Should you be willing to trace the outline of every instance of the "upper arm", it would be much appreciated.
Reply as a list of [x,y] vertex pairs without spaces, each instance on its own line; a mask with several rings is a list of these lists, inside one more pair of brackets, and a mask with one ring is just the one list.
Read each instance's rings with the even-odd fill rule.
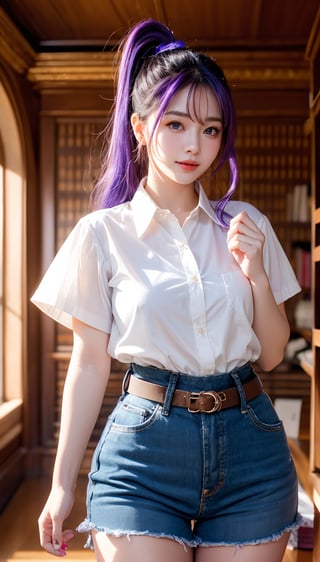
[[278,304],[278,307],[280,311],[285,318],[286,320],[287,318],[286,309],[285,307],[285,303],[283,302]]
[[111,358],[107,351],[110,335],[87,324],[73,317],[72,323],[73,331],[73,345],[72,360],[80,363],[82,368],[86,368],[91,371],[93,370],[102,375],[108,376],[110,371]]

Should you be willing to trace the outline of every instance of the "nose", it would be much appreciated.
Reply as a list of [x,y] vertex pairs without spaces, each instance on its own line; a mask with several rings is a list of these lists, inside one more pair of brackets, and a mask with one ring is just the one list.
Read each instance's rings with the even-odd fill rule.
[[200,146],[200,142],[199,135],[198,131],[194,130],[190,131],[189,132],[185,148],[187,153],[196,154],[199,152]]

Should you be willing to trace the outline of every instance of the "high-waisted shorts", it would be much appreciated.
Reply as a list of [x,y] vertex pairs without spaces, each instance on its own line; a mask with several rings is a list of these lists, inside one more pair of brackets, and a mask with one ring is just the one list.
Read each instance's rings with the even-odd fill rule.
[[209,390],[219,391],[231,387],[237,387],[241,404],[212,413],[190,413],[187,408],[165,405],[124,392],[107,422],[93,457],[87,494],[87,519],[77,528],[81,532],[89,532],[89,540],[86,546],[91,546],[90,532],[93,528],[114,536],[145,535],[170,538],[189,546],[242,545],[257,544],[279,539],[284,532],[297,527],[297,476],[282,423],[279,419],[268,396],[263,392],[246,404],[242,384],[256,376],[249,363],[228,373],[202,376],[171,372],[153,367],[143,367],[133,364],[131,370],[131,376],[168,387],[167,396],[171,397],[174,388],[194,392]]

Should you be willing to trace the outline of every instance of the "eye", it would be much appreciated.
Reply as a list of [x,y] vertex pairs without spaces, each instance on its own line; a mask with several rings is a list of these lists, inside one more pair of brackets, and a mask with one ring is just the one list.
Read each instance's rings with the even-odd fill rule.
[[205,135],[214,136],[220,135],[221,129],[217,127],[212,126],[207,128],[206,128],[204,132]]
[[171,129],[174,130],[179,130],[183,128],[182,124],[180,122],[176,121],[173,121],[169,122],[167,126]]

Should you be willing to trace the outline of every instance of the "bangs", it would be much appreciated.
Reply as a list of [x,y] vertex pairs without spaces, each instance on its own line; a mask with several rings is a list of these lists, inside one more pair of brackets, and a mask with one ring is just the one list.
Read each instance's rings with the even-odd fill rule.
[[187,112],[188,116],[192,121],[196,121],[202,125],[205,125],[205,121],[204,121],[201,116],[208,112],[204,112],[203,107],[203,99],[200,94],[205,94],[207,102],[207,108],[209,107],[209,103],[208,99],[209,93],[213,94],[217,100],[217,96],[211,87],[204,83],[199,81],[191,84],[190,87],[187,98]]
[[216,98],[221,114],[222,123],[224,128],[225,117],[222,104],[220,102],[220,97],[215,87],[216,85],[204,80],[200,75],[190,77],[190,72],[186,72],[164,81],[157,89],[155,97],[158,101],[158,114],[153,129],[152,134],[154,133],[166,110],[170,102],[179,91],[185,88],[189,87],[189,90],[187,98],[187,113],[191,120],[197,121],[203,125],[205,124],[202,117],[204,113],[203,110],[203,106],[200,102],[200,93],[205,93],[208,99],[209,93],[212,93]]

